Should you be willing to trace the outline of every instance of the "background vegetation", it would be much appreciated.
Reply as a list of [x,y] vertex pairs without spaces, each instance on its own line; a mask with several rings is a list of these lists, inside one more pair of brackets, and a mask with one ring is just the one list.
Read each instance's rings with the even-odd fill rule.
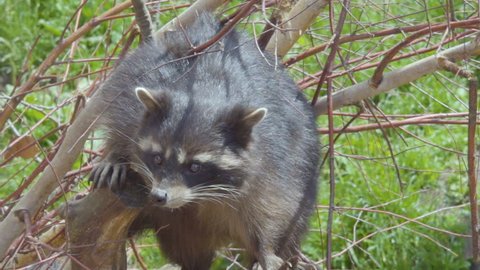
[[[345,126],[360,109],[365,111],[349,125],[362,127],[377,122],[372,112],[379,118],[389,116],[390,121],[407,119],[413,115],[453,114],[427,124],[414,123],[394,128],[363,130],[341,134],[335,142],[335,204],[338,208],[333,215],[333,264],[335,269],[468,269],[471,252],[468,247],[470,218],[466,167],[467,137],[466,113],[468,109],[468,90],[466,80],[447,72],[438,72],[369,100],[371,111],[361,104],[337,110],[334,119],[336,129]],[[132,16],[126,16],[104,22],[89,32],[65,52],[21,104],[0,135],[0,152],[4,156],[0,163],[0,204],[3,216],[20,196],[10,196],[25,183],[46,154],[54,148],[64,126],[70,122],[74,109],[76,97],[92,91],[92,86],[103,80],[119,55],[132,27]],[[30,76],[58,43],[78,28],[114,5],[116,1],[90,0],[82,7],[80,17],[74,15],[80,3],[73,1],[31,0],[20,1],[0,0],[0,104],[2,108],[15,89]],[[451,14],[450,3],[456,20],[463,20],[478,16],[478,3],[474,1],[401,1],[373,0],[369,1],[352,1],[342,35],[373,33],[383,30],[423,24],[444,23]],[[393,35],[369,38],[343,44],[334,61],[333,89],[338,90],[369,79],[374,69],[365,67],[380,60],[383,52],[393,47],[410,34],[404,32]],[[456,29],[423,36],[400,52],[407,57],[391,63],[388,68],[395,69],[470,39],[479,29]],[[329,201],[329,166],[323,166],[318,201],[318,210],[311,221],[311,229],[303,244],[303,250],[313,260],[323,262],[325,257],[327,209]],[[100,134],[93,134],[87,149],[65,181],[65,190],[52,197],[49,212],[76,194],[88,192],[89,185],[86,179],[91,159],[98,154]],[[342,4],[333,0],[333,9],[325,10],[284,59],[297,55],[309,48],[329,42],[332,36],[331,22],[337,23]],[[329,50],[327,50],[289,66],[290,75],[302,86],[324,67]],[[149,269],[164,263],[152,237],[147,235],[136,240],[136,246]],[[162,26],[182,10],[169,8],[189,3],[185,1],[158,1],[150,6],[151,10],[165,9],[155,20]],[[31,152],[9,159],[10,147],[15,138],[25,134],[38,142]],[[265,23],[260,13],[255,13],[238,26],[257,36]],[[235,252],[226,251],[220,255],[215,269],[223,269],[230,265]],[[478,59],[471,59],[460,64],[478,75]],[[326,133],[327,117],[319,116],[318,123],[320,133]],[[303,90],[311,97],[316,87],[315,83]],[[133,267],[139,266],[132,252],[128,263]],[[323,145],[328,145],[327,135],[320,135]],[[53,217],[52,223],[61,222],[60,217]],[[235,7],[240,1],[234,1],[227,6]],[[234,10],[225,8],[224,17]],[[425,48],[435,49],[422,54]],[[133,48],[139,40],[134,39]]]

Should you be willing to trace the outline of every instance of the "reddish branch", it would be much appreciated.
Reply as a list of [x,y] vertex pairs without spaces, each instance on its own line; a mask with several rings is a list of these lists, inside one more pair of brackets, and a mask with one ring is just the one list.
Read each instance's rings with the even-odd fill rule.
[[408,45],[413,41],[418,38],[429,33],[443,31],[447,29],[447,27],[451,29],[458,28],[466,28],[474,26],[477,27],[480,22],[479,18],[468,20],[464,21],[452,22],[431,26],[416,32],[408,37],[391,49],[389,51],[378,65],[372,77],[370,82],[371,86],[376,88],[381,83],[383,76],[384,71],[387,66],[392,60],[397,53],[403,48]]
[[133,239],[130,238],[128,241],[136,259],[140,266],[142,270],[147,270],[148,268],[138,250]]
[[476,148],[476,144],[475,137],[477,121],[476,122],[477,115],[478,95],[477,97],[478,82],[476,78],[469,76],[469,113],[468,136],[468,154],[467,152],[468,166],[469,194],[471,218],[472,243],[473,249],[473,260],[474,268],[478,268],[480,263],[480,251],[479,234],[478,215],[477,192],[476,164],[475,160]]
[[8,197],[0,201],[0,208],[4,206],[5,204],[13,199],[14,199],[18,198],[33,181],[45,168],[48,164],[48,162],[47,161],[52,159],[55,155],[58,149],[58,147],[61,143],[63,138],[62,136],[57,142],[54,148],[51,153],[49,153],[41,163],[33,171],[25,180],[20,187],[19,187],[13,192],[7,196]]
[[478,81],[476,77],[470,72],[459,67],[458,65],[444,57],[440,57],[438,60],[439,65],[445,70],[449,71],[456,75],[467,78],[469,85],[469,103],[468,126],[468,149],[467,153],[469,197],[470,205],[471,225],[473,261],[472,269],[478,269],[480,266],[480,249],[478,216],[476,167],[475,156],[477,151],[475,138],[477,122],[477,109],[478,103],[477,99]]
[[[328,270],[332,269],[332,242],[333,234],[332,236],[333,219],[335,192],[334,161],[334,146],[333,123],[333,105],[332,92],[333,92],[331,79],[328,79],[327,84],[328,123],[329,131],[329,166],[330,188],[330,193],[327,226],[327,250],[326,265]],[[342,10],[339,17],[338,23],[335,30],[332,48],[327,60],[322,76],[319,81],[312,103],[315,104],[317,100],[322,85],[327,75],[330,75],[334,57],[338,50],[340,37],[344,24],[348,8],[349,10],[350,0],[344,0]],[[330,8],[334,4],[330,1]]]
[[[340,38],[339,44],[342,44],[360,40],[369,39],[397,34],[408,33],[428,29],[435,26],[442,26],[446,27],[448,23],[435,25],[423,24],[413,26],[403,27],[391,29],[382,30],[380,31],[362,34],[346,36]],[[321,52],[330,47],[333,43],[326,43],[309,49],[299,54],[294,57],[287,59],[284,63],[287,67],[293,64],[317,53]],[[476,19],[472,19],[455,22],[460,23],[473,27],[478,27],[479,19],[475,18]]]
[[[468,235],[451,231],[436,227],[427,224],[418,220],[418,218],[412,218],[402,215],[389,211],[377,209],[374,207],[352,207],[336,206],[336,211],[355,211],[375,213],[386,215],[405,220],[418,225],[434,231],[440,232],[446,234],[450,236],[466,238],[470,237]],[[317,209],[328,209],[328,206],[320,205],[316,205]]]
[[[334,78],[346,75],[346,74],[359,71],[369,69],[378,66],[379,62],[371,62],[373,59],[385,54],[386,50],[381,52],[378,52],[371,55],[367,55],[359,58],[353,59],[343,65],[348,65],[364,60],[368,60],[368,62],[364,64],[356,66],[350,69],[343,71],[334,73],[327,77]],[[475,32],[475,30],[470,30],[455,36],[444,41],[436,45],[426,48],[419,49],[409,53],[402,54],[393,58],[391,62],[412,57],[412,56],[419,55],[433,51],[446,44],[456,41],[469,35]],[[297,84],[300,89],[304,89],[312,86],[318,83],[323,71],[321,71],[300,80]]]
[[37,84],[43,75],[55,62],[58,56],[74,42],[94,28],[101,23],[103,18],[117,14],[131,6],[131,1],[125,1],[109,10],[98,17],[93,19],[81,27],[66,39],[59,42],[59,43],[52,51],[37,69],[35,73],[29,77],[29,79],[18,89],[18,93],[6,103],[3,109],[0,113],[0,130],[2,130],[4,125],[17,106],[23,99],[26,94]]
[[[163,8],[152,10],[151,9],[150,14],[155,14],[162,13],[166,11],[176,10],[188,7],[192,5],[188,3],[186,4],[181,4],[173,6]],[[127,13],[123,14],[115,15],[103,18],[102,20],[106,21],[118,19],[131,17],[135,16],[135,13]],[[153,2],[150,2],[146,4],[148,5],[152,3]]]
[[[460,117],[464,117],[468,116],[468,112],[461,112],[457,113],[449,113],[427,114],[399,114],[379,115],[375,116],[378,118],[406,118],[421,117],[433,119],[434,118],[447,118]],[[348,116],[362,118],[370,118],[374,117],[372,114],[366,113],[359,114],[342,112],[335,112],[334,115],[339,116]]]
[[[453,120],[431,119],[409,119],[405,120],[401,120],[362,125],[345,128],[334,128],[333,133],[354,133],[358,132],[374,130],[382,128],[394,128],[407,125],[430,125],[434,124],[441,125],[467,125],[470,123],[466,120]],[[329,130],[326,128],[319,128],[318,131],[321,134],[328,134]],[[477,121],[477,124],[480,124],[480,121]]]
[[230,32],[238,22],[248,14],[253,6],[255,4],[259,1],[257,0],[251,0],[246,4],[245,4],[239,12],[234,16],[232,20],[228,21],[226,24],[216,35],[206,42],[200,45],[195,47],[187,53],[190,55],[198,53],[203,51],[211,46],[217,42],[224,36]]
[[[315,104],[317,102],[321,87],[327,75],[330,75],[333,65],[333,61],[339,47],[340,36],[347,13],[347,9],[349,8],[344,5],[349,5],[349,1],[345,1],[339,19],[334,35],[332,44],[332,48],[327,58],[327,60],[318,83],[317,88],[314,95],[312,100],[312,104]],[[332,3],[330,3],[330,9],[332,9]]]

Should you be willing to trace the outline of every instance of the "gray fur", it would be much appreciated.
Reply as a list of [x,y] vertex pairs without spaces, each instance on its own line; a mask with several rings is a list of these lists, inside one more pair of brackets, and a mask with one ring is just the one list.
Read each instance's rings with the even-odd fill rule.
[[[156,194],[162,195],[162,203],[148,204],[130,230],[135,233],[145,228],[155,229],[163,250],[169,259],[187,269],[208,269],[217,249],[233,241],[244,247],[251,264],[258,262],[264,269],[277,269],[283,261],[300,254],[300,238],[306,232],[308,219],[314,210],[318,172],[319,150],[315,123],[312,110],[284,69],[269,65],[275,62],[272,56],[260,53],[253,41],[234,31],[204,52],[196,56],[187,56],[191,44],[198,45],[208,40],[221,28],[210,15],[201,15],[193,25],[186,28],[186,32],[173,32],[165,35],[165,39],[153,44],[145,44],[123,61],[98,93],[96,98],[103,99],[106,110],[100,122],[108,133],[106,158],[91,176],[97,186],[108,186],[113,189],[122,188],[125,172],[114,166],[125,163],[142,176],[129,178],[125,181],[142,181]],[[150,95],[141,94],[150,106],[144,106],[134,93],[137,86],[147,89],[156,102],[149,102]],[[166,208],[170,196],[181,198],[170,209]],[[108,179],[113,173],[106,174],[110,167],[115,169],[114,174],[123,176]]]

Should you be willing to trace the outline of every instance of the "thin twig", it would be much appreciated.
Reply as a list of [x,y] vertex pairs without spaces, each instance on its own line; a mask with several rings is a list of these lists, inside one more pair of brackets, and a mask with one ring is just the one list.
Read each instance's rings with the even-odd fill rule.
[[[328,125],[330,131],[329,134],[329,167],[330,187],[329,208],[327,224],[327,243],[326,266],[328,270],[332,269],[332,238],[333,218],[335,201],[335,168],[334,164],[335,162],[334,155],[333,112],[333,103],[332,96],[333,88],[331,79],[327,79],[327,84]],[[350,0],[344,0],[342,9],[334,35],[335,35],[331,51],[324,69],[325,76],[331,72],[331,68],[333,64],[333,59],[338,49],[338,43],[341,32],[342,31],[348,9],[350,4]],[[318,97],[319,91],[323,82],[322,78],[318,85],[317,90],[313,99],[312,104],[315,104]]]
[[[321,76],[317,85],[317,88],[315,92],[314,96],[312,100],[312,104],[315,104],[317,101],[320,93],[321,87],[327,75],[330,75],[331,71],[331,67],[333,66],[334,58],[339,48],[339,43],[340,37],[346,17],[349,6],[350,1],[344,1],[343,4],[342,10],[340,14],[339,20],[335,31],[330,53],[329,54],[324,68]],[[332,3],[329,4],[332,5]]]
[[140,266],[143,270],[147,270],[148,269],[147,265],[146,265],[138,251],[134,241],[132,240],[134,239],[129,238],[128,241],[136,259]]
[[35,73],[29,77],[29,79],[19,88],[15,98],[10,99],[5,105],[0,113],[0,130],[2,130],[7,120],[24,97],[38,82],[43,75],[53,64],[59,55],[73,43],[99,24],[99,19],[109,16],[117,14],[127,8],[131,5],[130,1],[126,1],[115,6],[98,17],[93,19],[81,27],[66,39],[61,41],[51,52],[37,69]]
[[187,55],[190,55],[198,53],[203,51],[211,46],[217,42],[223,37],[233,30],[234,26],[242,19],[246,16],[255,3],[256,4],[259,0],[251,0],[246,4],[245,4],[235,17],[231,20],[227,22],[225,26],[216,34],[209,40],[206,42],[193,48],[189,51]]

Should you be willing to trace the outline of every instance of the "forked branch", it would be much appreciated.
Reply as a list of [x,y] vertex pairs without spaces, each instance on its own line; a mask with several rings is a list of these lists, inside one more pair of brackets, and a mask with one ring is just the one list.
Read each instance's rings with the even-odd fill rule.
[[[438,57],[445,57],[454,62],[464,60],[476,55],[480,55],[480,39],[478,35],[474,40],[448,49],[437,55],[430,56],[401,68],[384,74],[383,79],[377,87],[372,86],[368,80],[333,93],[333,108],[334,110],[347,105],[351,105],[359,102],[364,99],[375,96],[381,93],[386,92],[398,87],[409,83],[421,77],[442,69],[438,62]],[[327,97],[323,97],[314,104],[315,112],[318,116],[327,112]]]

